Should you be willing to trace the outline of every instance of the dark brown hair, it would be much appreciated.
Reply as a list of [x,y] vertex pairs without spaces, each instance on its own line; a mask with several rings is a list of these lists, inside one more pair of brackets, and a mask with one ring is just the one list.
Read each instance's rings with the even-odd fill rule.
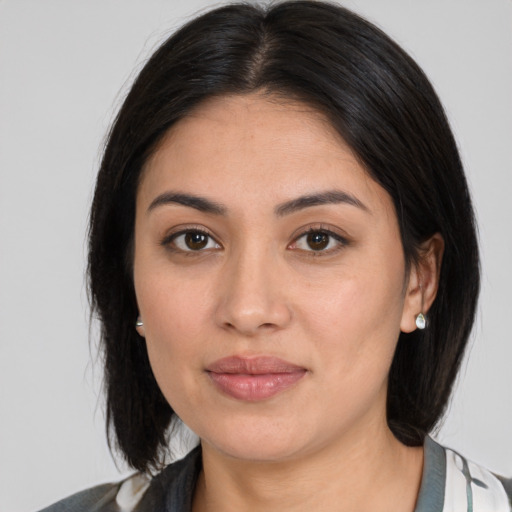
[[370,176],[390,194],[397,211],[406,263],[417,261],[419,244],[437,232],[444,236],[445,249],[437,297],[430,311],[428,329],[400,335],[390,373],[387,409],[388,423],[397,438],[407,445],[419,445],[440,419],[446,407],[472,326],[479,289],[479,258],[472,205],[457,148],[440,101],[422,71],[407,54],[375,26],[346,9],[333,4],[313,1],[290,1],[267,8],[243,4],[230,5],[210,11],[193,20],[168,39],[148,60],[129,92],[110,131],[99,173],[90,218],[89,260],[89,285],[92,305],[101,322],[101,340],[104,357],[107,415],[107,424],[115,443],[131,466],[143,471],[159,464],[168,446],[167,431],[174,413],[160,391],[151,370],[145,345],[134,329],[137,310],[131,267],[137,183],[142,167],[166,131],[202,101],[215,95],[238,94],[259,91],[301,100],[326,115],[363,164]]

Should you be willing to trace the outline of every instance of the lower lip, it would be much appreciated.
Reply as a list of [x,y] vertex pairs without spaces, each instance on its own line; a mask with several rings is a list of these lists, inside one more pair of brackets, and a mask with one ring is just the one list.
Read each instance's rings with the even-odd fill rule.
[[212,381],[220,391],[229,396],[236,399],[246,401],[258,401],[270,398],[290,388],[303,378],[306,373],[306,369],[292,372],[261,374],[244,374],[220,373],[208,372]]

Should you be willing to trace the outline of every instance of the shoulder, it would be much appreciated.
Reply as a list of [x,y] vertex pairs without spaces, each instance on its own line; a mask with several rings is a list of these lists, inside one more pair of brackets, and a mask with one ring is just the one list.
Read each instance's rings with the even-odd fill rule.
[[496,475],[486,468],[469,460],[454,450],[448,448],[444,448],[446,459],[445,509],[464,510],[472,510],[476,512],[483,511],[510,512],[512,508],[512,480]]
[[165,504],[172,501],[176,506],[173,510],[186,510],[192,499],[193,491],[201,463],[200,450],[196,448],[183,459],[169,465],[160,473],[153,478],[137,473],[118,483],[103,484],[72,495],[40,511],[41,512],[120,512],[148,512],[165,508]]
[[72,495],[42,510],[41,512],[106,512],[124,510],[129,511],[133,510],[150,486],[150,479],[144,475],[140,474],[135,474],[130,477],[118,483],[101,485],[90,488]]
[[116,484],[103,484],[74,494],[40,511],[41,512],[63,512],[96,511],[110,511],[115,503],[117,493],[122,483]]
[[510,503],[512,508],[512,478],[506,478],[499,475],[495,475],[500,481],[502,484],[508,497]]

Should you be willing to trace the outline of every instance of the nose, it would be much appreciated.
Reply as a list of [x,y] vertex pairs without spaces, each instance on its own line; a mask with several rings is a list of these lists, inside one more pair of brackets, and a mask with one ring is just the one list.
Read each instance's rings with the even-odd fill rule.
[[268,333],[280,330],[288,326],[293,316],[290,305],[286,299],[286,288],[281,270],[276,257],[264,250],[248,251],[238,256],[234,262],[226,266],[222,279],[220,298],[216,313],[218,325],[224,329],[236,332],[245,336],[256,336],[262,333]]

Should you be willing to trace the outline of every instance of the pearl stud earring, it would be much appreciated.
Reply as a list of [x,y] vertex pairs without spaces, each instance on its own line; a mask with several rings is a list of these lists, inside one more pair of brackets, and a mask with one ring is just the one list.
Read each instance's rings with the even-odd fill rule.
[[415,321],[417,328],[423,330],[426,326],[426,318],[423,313],[419,313],[416,317]]

